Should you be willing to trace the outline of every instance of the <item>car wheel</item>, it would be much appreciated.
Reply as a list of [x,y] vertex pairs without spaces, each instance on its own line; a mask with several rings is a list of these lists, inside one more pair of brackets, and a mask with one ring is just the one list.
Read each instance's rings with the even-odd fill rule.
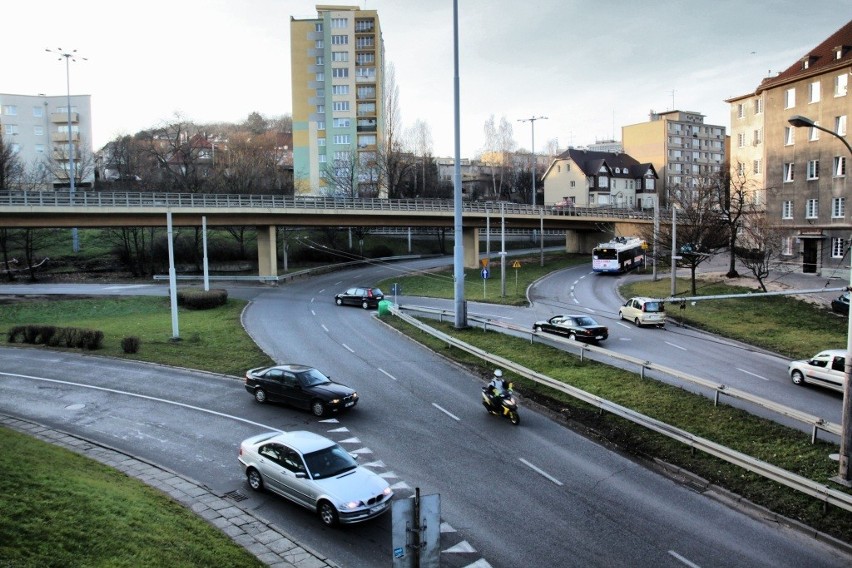
[[364,300],[363,300],[361,305],[364,310],[369,309],[370,306],[369,305],[368,301]]
[[641,327],[641,323],[639,317],[635,318],[634,323],[637,327]]
[[325,413],[325,406],[320,400],[316,400],[311,403],[311,411],[315,416],[320,417]]
[[343,300],[340,298],[336,298],[335,301],[336,305],[341,306],[343,305]]
[[248,483],[251,488],[255,491],[261,491],[263,488],[263,482],[262,477],[258,471],[253,468],[249,468],[246,473]]
[[625,319],[623,313],[624,312],[619,311],[619,316],[620,320],[624,320]]
[[569,340],[576,341],[576,334],[572,332],[570,334],[569,332],[568,338]]
[[804,385],[805,381],[804,382],[804,377],[801,371],[797,370],[794,370],[791,375],[792,382],[797,385]]
[[257,388],[254,393],[254,397],[256,401],[256,402],[261,403],[261,404],[266,402],[267,400],[267,396],[266,392],[262,389],[261,388]]
[[338,516],[337,511],[331,503],[327,501],[321,501],[318,505],[318,513],[323,524],[330,527],[335,526],[338,522]]
[[542,332],[542,327],[540,326],[534,326],[534,331],[539,333]]

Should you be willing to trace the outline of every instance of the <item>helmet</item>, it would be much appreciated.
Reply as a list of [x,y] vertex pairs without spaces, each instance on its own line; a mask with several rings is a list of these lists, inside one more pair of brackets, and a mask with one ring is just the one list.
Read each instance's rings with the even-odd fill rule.
[[503,374],[501,370],[500,369],[496,369],[494,372],[494,376],[498,377],[498,378],[503,376]]

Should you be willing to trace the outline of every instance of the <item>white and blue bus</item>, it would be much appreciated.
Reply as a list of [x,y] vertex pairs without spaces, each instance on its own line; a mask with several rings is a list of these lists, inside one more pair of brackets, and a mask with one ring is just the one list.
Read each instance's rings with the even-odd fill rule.
[[645,259],[644,241],[637,237],[615,237],[612,241],[598,244],[593,250],[592,256],[593,272],[599,272],[620,273],[629,271],[643,264]]

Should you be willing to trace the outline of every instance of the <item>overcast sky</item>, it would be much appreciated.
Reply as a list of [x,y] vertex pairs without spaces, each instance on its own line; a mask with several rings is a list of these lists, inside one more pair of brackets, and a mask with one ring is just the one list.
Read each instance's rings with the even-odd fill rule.
[[[723,100],[753,91],[764,77],[787,68],[852,18],[852,0],[459,0],[461,157],[474,157],[484,146],[483,125],[490,115],[511,121],[519,148],[532,147],[532,126],[518,119],[544,116],[535,123],[535,148],[540,151],[552,139],[563,149],[621,136],[620,126],[647,121],[649,111],[688,110],[706,114],[705,122],[729,127],[729,106]],[[172,119],[176,112],[195,122],[241,122],[254,110],[270,117],[291,114],[289,17],[313,17],[319,2],[298,0],[155,0],[115,3],[96,0],[13,2],[2,9],[0,93],[66,95],[66,65],[44,48],[76,49],[86,59],[71,63],[71,93],[91,95],[95,150],[119,134],[130,134]],[[387,58],[396,68],[403,124],[410,127],[418,118],[430,126],[435,156],[454,156],[453,0],[353,0],[334,3],[378,10]]]

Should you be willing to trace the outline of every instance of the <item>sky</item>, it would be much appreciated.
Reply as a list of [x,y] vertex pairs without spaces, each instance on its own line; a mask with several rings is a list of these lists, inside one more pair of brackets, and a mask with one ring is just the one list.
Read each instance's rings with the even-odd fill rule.
[[[473,159],[485,146],[484,126],[489,117],[510,122],[518,149],[542,151],[550,142],[563,149],[621,137],[621,126],[646,122],[650,111],[687,110],[705,114],[705,123],[730,127],[728,98],[753,92],[762,79],[787,68],[852,19],[852,0],[458,0],[460,157]],[[14,2],[3,8],[3,31],[0,35],[0,93],[62,95],[67,94],[65,61],[44,49],[76,50],[79,57],[69,65],[71,95],[91,95],[94,150],[115,138],[168,122],[178,116],[197,122],[242,122],[253,111],[271,118],[291,114],[290,59],[290,18],[315,18],[317,1],[287,0],[150,0],[117,4],[100,0],[41,0],[37,2]],[[433,156],[455,156],[453,0],[352,0],[326,4],[351,5],[378,11],[387,61],[395,66],[403,128],[425,121],[431,132]]]

